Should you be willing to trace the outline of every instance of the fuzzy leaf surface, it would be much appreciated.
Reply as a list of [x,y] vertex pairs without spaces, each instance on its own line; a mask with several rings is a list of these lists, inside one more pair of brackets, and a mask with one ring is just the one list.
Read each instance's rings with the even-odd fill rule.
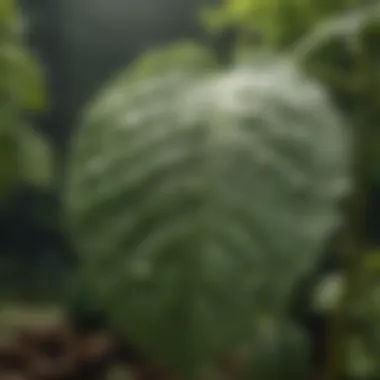
[[288,298],[296,281],[310,270],[318,259],[326,235],[340,220],[335,204],[349,186],[348,155],[350,146],[343,123],[321,89],[298,74],[290,64],[266,63],[247,69],[239,68],[219,73],[183,71],[112,85],[87,113],[72,153],[66,203],[69,220],[80,250],[83,268],[94,293],[124,333],[147,351],[183,372],[196,371],[249,332],[256,317],[265,311],[275,312],[286,307]]

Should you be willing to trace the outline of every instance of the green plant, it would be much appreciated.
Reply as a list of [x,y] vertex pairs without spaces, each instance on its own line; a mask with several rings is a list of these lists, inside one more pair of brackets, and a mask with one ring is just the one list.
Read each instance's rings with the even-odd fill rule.
[[88,111],[76,140],[71,158],[66,204],[71,228],[82,253],[80,257],[84,275],[94,294],[120,329],[140,347],[172,367],[185,377],[198,378],[205,366],[214,365],[219,355],[257,335],[262,317],[270,314],[280,321],[288,316],[291,295],[299,280],[310,272],[319,259],[326,236],[340,221],[337,202],[349,187],[349,139],[343,122],[321,87],[299,73],[293,62],[261,58],[250,68],[210,69],[208,52],[204,50],[204,64],[194,69],[182,59],[163,50],[161,57],[174,56],[171,66],[179,69],[167,71],[166,67],[146,71],[143,76],[133,67],[103,92]]
[[371,268],[366,265],[368,244],[366,240],[364,223],[366,209],[369,207],[367,197],[372,185],[378,181],[377,175],[379,147],[378,138],[378,118],[380,109],[379,96],[380,81],[379,72],[380,5],[377,1],[371,6],[364,7],[357,11],[348,12],[323,23],[312,33],[301,40],[293,53],[295,58],[308,73],[324,83],[334,97],[337,105],[345,114],[354,133],[354,154],[351,161],[354,180],[354,190],[349,203],[349,211],[347,221],[347,231],[341,261],[346,284],[343,296],[338,302],[332,318],[333,333],[330,348],[331,361],[328,368],[330,378],[338,378],[347,363],[347,357],[356,352],[361,364],[356,367],[351,367],[351,372],[355,373],[355,378],[366,378],[376,375],[379,369],[376,363],[373,344],[370,348],[364,339],[368,334],[376,336],[378,317],[374,317],[373,309],[377,307],[372,294],[377,294],[378,272],[374,274]]
[[300,37],[313,30],[316,25],[327,17],[337,16],[343,11],[354,9],[374,1],[368,0],[336,0],[332,1],[320,0],[307,0],[303,1],[291,0],[226,0],[217,6],[211,7],[204,10],[202,14],[203,20],[210,31],[217,32],[226,28],[235,28],[240,38],[240,42],[244,45],[248,43],[249,47],[253,34],[259,33],[261,37],[262,46],[282,50],[287,48],[297,42]]
[[[237,47],[249,48],[250,59],[243,64],[232,56],[229,69],[218,67],[210,53],[191,44],[149,54],[105,89],[87,112],[72,155],[66,203],[70,224],[81,254],[82,271],[95,297],[125,334],[153,356],[176,369],[185,378],[199,378],[204,366],[215,364],[221,354],[244,347],[246,366],[242,372],[243,378],[277,379],[281,376],[307,378],[307,338],[289,316],[293,293],[316,266],[321,256],[326,237],[339,222],[337,203],[349,188],[345,211],[345,231],[341,247],[339,276],[322,278],[308,302],[330,321],[326,368],[319,369],[327,379],[376,379],[379,375],[379,255],[369,255],[364,224],[367,196],[372,184],[378,182],[379,120],[379,75],[380,7],[378,1],[307,1],[303,2],[230,0],[221,8],[205,15],[210,29],[237,28],[240,36]],[[262,45],[250,45],[250,36],[259,31],[263,37]]]
[[0,7],[0,119],[0,192],[3,202],[7,200],[12,190],[22,182],[34,183],[43,186],[49,185],[52,177],[52,162],[50,148],[40,135],[33,130],[27,123],[29,113],[43,110],[46,100],[43,76],[37,61],[31,55],[24,46],[21,34],[21,22],[15,0],[2,0]]

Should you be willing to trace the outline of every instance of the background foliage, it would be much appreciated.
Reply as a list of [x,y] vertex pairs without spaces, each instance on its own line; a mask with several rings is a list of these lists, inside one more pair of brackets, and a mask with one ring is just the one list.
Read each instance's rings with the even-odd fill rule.
[[23,46],[21,31],[21,21],[15,12],[15,6],[13,1],[6,0],[2,3],[1,16],[1,41],[0,60],[1,74],[0,91],[2,100],[1,109],[2,118],[1,131],[2,156],[0,173],[2,173],[0,180],[2,184],[1,188],[4,196],[22,181],[35,182],[44,186],[49,184],[51,173],[49,165],[50,157],[48,148],[39,135],[35,134],[27,124],[26,113],[31,110],[40,110],[45,104],[45,94],[42,74],[35,60]]
[[[47,106],[47,94],[43,72],[37,59],[25,46],[23,39],[23,24],[19,10],[14,1],[6,0],[1,2],[0,13],[1,46],[0,51],[0,95],[1,99],[0,110],[1,117],[0,132],[0,182],[1,238],[2,242],[1,253],[1,261],[4,272],[1,280],[4,292],[15,276],[20,278],[20,285],[25,279],[27,287],[32,285],[28,281],[37,282],[33,273],[41,252],[41,239],[45,233],[44,229],[54,228],[54,206],[50,200],[54,185],[54,158],[50,143],[32,126],[32,115],[43,113]],[[20,247],[24,244],[27,248],[27,253]],[[39,251],[36,258],[35,251]]]

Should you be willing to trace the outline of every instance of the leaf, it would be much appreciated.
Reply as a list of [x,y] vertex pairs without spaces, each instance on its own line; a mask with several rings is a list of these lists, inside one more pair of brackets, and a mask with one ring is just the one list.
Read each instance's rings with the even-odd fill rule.
[[350,147],[344,126],[320,87],[298,74],[289,63],[264,63],[249,68],[205,75],[205,70],[168,74],[117,84],[106,90],[86,115],[72,151],[66,200],[67,215],[80,252],[84,275],[94,293],[123,332],[145,350],[181,372],[195,374],[227,348],[250,332],[255,319],[264,312],[284,311],[295,283],[310,271],[318,260],[326,235],[340,221],[335,203],[349,187],[348,155]]
[[42,136],[31,128],[25,127],[21,130],[19,138],[20,150],[19,150],[22,169],[22,178],[23,180],[38,186],[46,187],[51,186],[54,176],[54,162],[52,149]]
[[0,91],[5,94],[13,101],[25,109],[34,110],[40,110],[44,108],[45,104],[45,90],[43,76],[41,71],[35,60],[24,48],[13,43],[1,45],[0,54],[0,63],[1,71],[8,74],[2,77],[0,84]]
[[0,28],[2,28],[8,21],[13,15],[16,7],[15,6],[15,0],[2,0],[0,3]]
[[0,21],[1,33],[0,58],[0,93],[3,100],[12,102],[23,110],[40,110],[44,108],[46,99],[44,78],[39,63],[27,48],[23,44],[22,36],[20,32],[20,13],[14,1],[3,0],[2,7],[4,7],[4,22]]
[[233,26],[241,36],[247,36],[254,29],[259,32],[263,39],[265,48],[274,48],[276,51],[286,49],[294,45],[304,34],[309,32],[318,22],[322,21],[327,17],[333,16],[341,12],[354,9],[364,5],[363,0],[342,0],[326,1],[306,0],[302,1],[288,0],[225,0],[212,7],[207,7],[201,14],[201,18],[207,29],[215,31]]
[[297,45],[293,53],[294,58],[300,62],[309,73],[328,86],[339,96],[339,100],[344,102],[348,110],[355,109],[364,97],[371,93],[371,103],[375,103],[380,94],[375,90],[378,86],[380,78],[378,68],[380,61],[380,51],[378,47],[380,40],[380,4],[376,4],[345,13],[318,25],[313,32],[303,38]]
[[330,313],[336,309],[343,294],[344,288],[345,283],[344,278],[341,274],[335,274],[326,277],[318,284],[314,292],[313,302],[313,309],[318,312],[326,313]]
[[[14,188],[24,180],[31,181],[36,181],[40,184],[47,180],[51,156],[42,153],[42,142],[38,143],[39,136],[30,134],[24,127],[26,113],[30,111],[40,111],[45,105],[45,90],[42,72],[36,60],[31,55],[22,43],[20,28],[20,15],[16,2],[11,0],[3,0],[0,6],[0,95],[1,100],[0,107],[0,151],[1,155],[0,168],[0,196],[2,205],[6,202]],[[34,165],[39,160],[38,169]]]

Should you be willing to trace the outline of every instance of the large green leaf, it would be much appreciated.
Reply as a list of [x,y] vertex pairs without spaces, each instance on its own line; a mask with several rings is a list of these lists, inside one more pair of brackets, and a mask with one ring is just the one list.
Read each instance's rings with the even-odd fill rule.
[[264,62],[249,69],[238,68],[224,73],[204,74],[204,70],[167,73],[111,86],[88,112],[75,142],[71,159],[66,205],[69,219],[80,249],[84,272],[95,294],[121,329],[143,348],[180,370],[195,370],[249,332],[253,322],[263,311],[276,312],[283,309],[296,281],[310,270],[318,259],[326,235],[339,221],[335,203],[349,186],[348,164],[349,142],[343,124],[320,87],[298,74],[290,64]]

